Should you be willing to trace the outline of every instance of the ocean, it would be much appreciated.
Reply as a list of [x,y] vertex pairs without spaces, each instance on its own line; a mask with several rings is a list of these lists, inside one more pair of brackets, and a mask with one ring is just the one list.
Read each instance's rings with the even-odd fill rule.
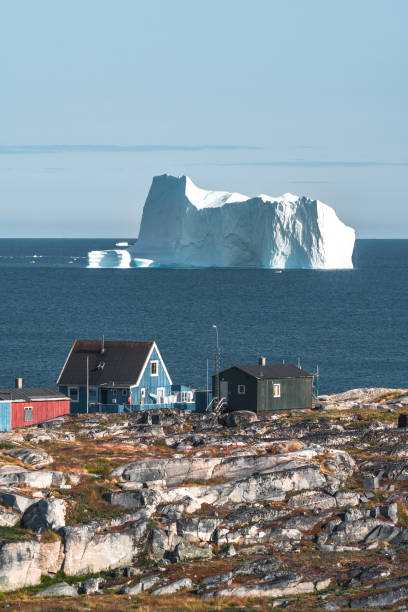
[[371,386],[408,387],[407,331],[408,327],[408,240],[358,240],[354,251],[354,270],[285,270],[280,273],[274,270],[204,269],[88,269],[88,251],[116,248],[114,243],[128,239],[0,239],[0,386],[13,386],[15,376],[23,377],[25,386],[54,385],[74,338],[99,338],[142,341],[156,340],[174,382],[200,386],[205,385],[207,360],[212,374],[215,348],[214,324],[218,325],[221,353],[221,368],[225,369],[235,364],[256,364],[260,355],[266,356],[269,363],[292,362],[313,373],[319,365],[321,393],[339,392],[350,388]]

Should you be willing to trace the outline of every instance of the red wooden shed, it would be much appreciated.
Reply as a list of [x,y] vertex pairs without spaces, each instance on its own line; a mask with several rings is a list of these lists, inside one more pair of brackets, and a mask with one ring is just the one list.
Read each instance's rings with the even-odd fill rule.
[[68,397],[52,387],[29,387],[25,388],[14,388],[0,389],[0,401],[9,402],[11,409],[11,428],[23,427],[35,424],[55,418],[70,413],[70,400]]

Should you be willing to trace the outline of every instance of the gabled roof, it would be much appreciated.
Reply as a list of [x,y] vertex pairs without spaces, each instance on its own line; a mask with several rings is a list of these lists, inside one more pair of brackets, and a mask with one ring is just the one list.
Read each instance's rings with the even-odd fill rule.
[[0,389],[0,401],[20,401],[24,402],[39,401],[66,400],[69,400],[69,398],[54,388],[50,387],[35,387],[31,388],[27,387],[28,388],[8,388]]
[[101,340],[75,340],[56,384],[65,385],[85,386],[87,382],[87,356],[89,360],[89,386],[111,385],[127,387],[136,384],[146,364],[149,355],[155,346],[155,342],[105,341],[103,353]]
[[236,368],[257,379],[268,379],[291,378],[299,378],[312,377],[313,375],[291,364],[272,364],[263,366],[259,365],[251,366],[235,366]]

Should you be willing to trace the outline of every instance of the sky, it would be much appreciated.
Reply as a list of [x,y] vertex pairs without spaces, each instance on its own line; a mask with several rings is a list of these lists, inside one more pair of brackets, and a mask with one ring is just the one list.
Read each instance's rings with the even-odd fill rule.
[[408,4],[407,0],[136,0],[3,0],[0,4],[0,237],[137,237],[143,205],[154,174],[188,174],[201,188],[237,191],[249,195],[295,193],[327,202],[344,222],[355,227],[358,237],[408,238],[407,174],[408,170],[408,67]]

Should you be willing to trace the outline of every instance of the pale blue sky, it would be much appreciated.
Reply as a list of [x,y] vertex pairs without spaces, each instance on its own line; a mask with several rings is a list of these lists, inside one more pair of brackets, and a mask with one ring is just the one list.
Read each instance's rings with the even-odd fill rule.
[[407,177],[408,7],[407,0],[108,0],[3,0],[0,4],[0,236],[115,236],[137,236],[141,211],[153,174],[188,174],[200,187],[277,195],[289,191],[317,198],[333,206],[343,220],[356,228],[359,237],[408,237]]

